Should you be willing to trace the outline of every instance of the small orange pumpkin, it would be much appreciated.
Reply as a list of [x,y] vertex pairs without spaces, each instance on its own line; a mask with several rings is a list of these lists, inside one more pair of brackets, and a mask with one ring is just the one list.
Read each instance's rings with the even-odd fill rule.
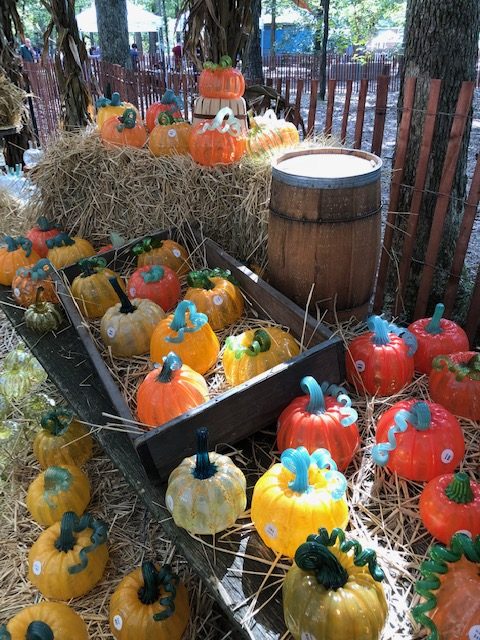
[[32,265],[37,262],[40,258],[36,252],[32,248],[32,242],[28,239],[22,236],[17,237],[5,236],[4,241],[6,246],[0,247],[0,284],[7,286],[11,285],[16,273],[19,268]]
[[161,112],[158,117],[157,124],[151,132],[149,140],[149,148],[152,155],[156,156],[185,155],[189,153],[189,141],[191,129],[190,124],[182,119],[174,119],[168,112]]
[[115,146],[127,146],[141,148],[144,146],[147,140],[147,135],[145,127],[139,122],[137,122],[137,114],[134,109],[129,108],[124,111],[122,116],[114,116],[106,120],[103,124],[100,131],[100,136],[103,142]]
[[237,99],[243,95],[245,88],[245,80],[241,72],[232,66],[232,59],[228,56],[222,56],[218,65],[211,62],[205,62],[199,78],[199,92],[201,96],[211,98]]
[[245,138],[241,130],[241,124],[229,107],[224,107],[217,114],[213,121],[207,120],[198,122],[192,129],[189,145],[193,160],[199,164],[206,166],[213,166],[219,164],[230,164],[239,160],[244,155],[246,146]]
[[35,303],[37,291],[39,287],[43,287],[42,299],[46,302],[58,303],[59,301],[56,291],[56,287],[51,277],[52,269],[51,264],[48,259],[43,258],[34,265],[30,267],[21,267],[17,272],[12,282],[12,287],[13,295],[16,301],[20,306],[27,307]]
[[190,266],[188,260],[188,254],[185,248],[171,239],[160,240],[147,237],[132,248],[133,254],[137,256],[137,267],[156,264],[169,267],[180,276],[184,275],[190,271]]

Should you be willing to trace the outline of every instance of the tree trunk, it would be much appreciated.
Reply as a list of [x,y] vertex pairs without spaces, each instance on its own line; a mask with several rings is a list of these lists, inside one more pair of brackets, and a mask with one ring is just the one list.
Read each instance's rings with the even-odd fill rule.
[[[412,318],[436,201],[435,196],[428,192],[438,192],[449,135],[461,83],[465,80],[475,80],[480,20],[479,0],[459,0],[453,4],[448,0],[408,0],[407,9],[403,79],[410,76],[417,77],[415,104],[403,183],[408,186],[401,191],[398,211],[409,212],[421,140],[430,80],[434,78],[442,78],[442,88],[438,111],[436,130],[434,135],[429,170],[419,220],[414,253],[402,310],[407,321]],[[452,191],[453,196],[443,232],[442,246],[438,258],[430,305],[443,298],[444,287],[450,268],[463,210],[462,201],[465,195],[466,181],[466,165],[471,125],[470,118],[463,140]],[[394,233],[393,260],[395,264],[400,257],[407,216],[401,216],[398,225],[402,228]],[[395,296],[398,288],[395,265],[391,264],[386,293],[385,303],[390,304]],[[398,104],[400,110],[403,103],[403,85]]]
[[140,32],[135,32],[134,35],[134,41],[137,45],[138,50],[139,54],[143,54],[143,48],[142,33]]
[[167,56],[170,56],[171,54],[169,39],[168,26],[168,22],[166,9],[165,0],[161,0],[162,6],[162,11],[164,24],[165,36],[166,48],[166,52]]
[[275,56],[276,50],[276,0],[271,0],[271,19],[270,42],[270,54]]
[[253,84],[263,84],[264,80],[262,54],[261,47],[261,34],[259,24],[261,12],[261,0],[253,0],[252,5],[252,26],[246,46],[243,58],[242,71],[247,80]]
[[151,54],[155,54],[157,50],[157,43],[158,33],[156,32],[149,32],[148,37],[149,35],[149,53]]
[[102,60],[128,68],[132,66],[129,48],[129,39],[126,0],[95,0],[97,18],[98,34],[101,51]]
[[329,10],[330,0],[322,0],[323,16],[323,29],[321,50],[320,73],[319,96],[321,100],[325,100],[327,80],[327,48],[329,33]]

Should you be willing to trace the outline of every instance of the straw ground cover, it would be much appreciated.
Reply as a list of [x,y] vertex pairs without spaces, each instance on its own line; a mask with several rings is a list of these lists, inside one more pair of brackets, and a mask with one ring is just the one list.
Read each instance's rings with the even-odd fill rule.
[[0,234],[15,235],[20,233],[26,229],[26,225],[25,214],[23,206],[18,199],[12,196],[6,189],[0,188]]
[[20,127],[22,115],[24,111],[24,100],[27,94],[8,79],[6,75],[0,73],[0,128]]

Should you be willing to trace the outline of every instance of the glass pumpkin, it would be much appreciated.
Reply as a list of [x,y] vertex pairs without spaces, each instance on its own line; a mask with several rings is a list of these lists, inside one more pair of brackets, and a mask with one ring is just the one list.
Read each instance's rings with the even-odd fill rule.
[[111,100],[103,96],[96,101],[96,120],[98,129],[100,130],[106,120],[115,116],[122,116],[127,107],[136,111],[136,109],[134,105],[130,103],[121,101],[120,95],[117,91],[112,94]]
[[0,441],[4,444],[14,438],[18,432],[20,432],[22,426],[20,422],[12,419],[2,419],[0,422]]
[[296,449],[288,449],[281,454],[281,462],[274,465],[262,475],[255,485],[252,498],[251,511],[251,519],[263,542],[275,552],[293,558],[297,548],[317,526],[326,527],[330,532],[336,527],[345,528],[349,518],[345,495],[347,484],[343,475],[337,471],[337,466],[326,449],[319,449],[310,455],[303,446]]
[[181,640],[189,621],[190,613],[187,590],[167,564],[159,570],[152,562],[144,562],[141,567],[124,577],[117,587],[110,600],[110,627],[112,634],[116,640]]
[[46,394],[38,392],[30,396],[22,403],[22,413],[24,418],[40,425],[40,421],[42,416],[52,410],[56,404],[55,400]]
[[246,140],[246,151],[247,155],[252,156],[262,154],[268,154],[282,146],[283,142],[281,137],[275,129],[267,126],[259,126],[254,124],[253,128],[249,130]]
[[20,306],[27,307],[35,302],[37,290],[41,286],[43,290],[42,296],[44,301],[55,303],[59,302],[55,284],[51,277],[52,269],[49,260],[43,258],[34,265],[30,267],[22,267],[18,269],[15,276],[12,281],[12,290],[14,299]]
[[79,266],[81,270],[81,274],[74,279],[71,285],[71,292],[83,315],[87,318],[101,318],[109,308],[115,305],[118,301],[118,297],[116,293],[109,282],[109,278],[115,278],[124,292],[125,290],[125,285],[121,277],[110,269],[106,268],[106,261],[103,257],[94,256],[89,258],[85,258],[79,261]]
[[31,548],[28,555],[28,578],[37,589],[47,598],[66,600],[84,595],[93,589],[102,577],[109,557],[107,546],[107,525],[103,521],[95,519],[91,514],[85,513],[80,519],[74,512],[65,512],[62,517],[61,522],[57,522],[41,533]]
[[61,269],[71,264],[77,263],[80,259],[89,257],[94,255],[95,251],[90,242],[77,236],[71,237],[65,233],[60,234],[46,241],[47,246],[49,249],[47,256],[49,260],[56,269]]
[[10,287],[18,269],[22,267],[26,267],[35,264],[41,257],[33,250],[31,241],[22,236],[17,237],[5,236],[3,240],[4,246],[0,246],[0,284]]
[[428,383],[430,396],[433,400],[442,404],[450,411],[455,414],[474,421],[480,421],[480,354],[476,352],[461,352],[447,356],[437,356],[433,361]]
[[231,280],[231,275],[218,269],[214,270],[206,269],[190,272],[187,278],[188,289],[185,295],[185,300],[191,300],[195,305],[198,311],[205,314],[211,327],[215,331],[220,331],[237,321],[242,315],[244,311],[244,300],[240,290]]
[[167,89],[159,102],[155,102],[150,105],[147,110],[145,119],[146,127],[149,132],[152,132],[158,122],[158,118],[161,113],[166,113],[174,119],[182,119],[182,114],[181,110],[183,107],[183,103],[180,97],[175,94],[173,90]]
[[426,640],[477,640],[480,629],[480,535],[472,540],[464,534],[458,533],[452,539],[449,547],[435,545],[430,549],[428,558],[420,567],[421,578],[415,585],[416,592],[423,598],[422,602],[413,608],[412,612],[414,620],[427,629],[429,633]]
[[245,90],[245,80],[241,72],[232,66],[232,59],[228,56],[222,56],[218,65],[211,62],[205,62],[199,78],[199,83],[198,88],[201,96],[209,98],[215,98],[236,99],[241,97]]
[[414,374],[414,362],[413,357],[416,350],[416,338],[406,330],[398,327],[377,316],[373,316],[368,319],[367,324],[370,331],[355,338],[349,343],[346,355],[346,376],[349,383],[353,385],[358,393],[382,396],[390,396],[398,392],[406,385],[412,381]]
[[37,289],[34,303],[28,306],[24,314],[24,320],[26,327],[32,331],[42,334],[51,331],[55,332],[59,329],[63,321],[63,317],[59,305],[43,300],[43,286],[39,286]]
[[441,474],[453,472],[463,458],[465,451],[463,432],[457,419],[442,406],[431,402],[421,402],[411,399],[397,402],[379,418],[376,431],[376,444],[372,450],[372,456],[375,463],[380,466],[386,466],[390,471],[405,479],[421,482],[428,481]]
[[415,371],[425,374],[429,374],[431,370],[434,357],[440,355],[468,351],[469,347],[468,337],[463,329],[453,321],[443,318],[445,306],[440,303],[436,305],[434,313],[431,318],[425,318],[414,321],[408,328],[409,332],[413,334],[417,340],[417,350],[414,356]]
[[191,132],[189,143],[190,153],[194,161],[201,165],[212,166],[219,164],[231,164],[241,159],[245,152],[246,148],[245,138],[241,129],[241,123],[233,114],[232,110],[228,107],[224,107],[217,114],[213,120],[203,120],[194,125]]
[[92,457],[93,442],[88,429],[73,418],[72,412],[63,407],[58,407],[41,416],[41,429],[36,436],[33,443],[33,452],[41,467],[45,469],[50,466],[61,465],[74,465],[80,467]]
[[4,396],[0,395],[0,420],[3,420],[7,418],[11,415],[13,410],[10,404],[6,399]]
[[294,640],[379,640],[387,615],[387,604],[381,580],[386,576],[378,565],[375,552],[369,548],[364,550],[356,540],[346,540],[343,530],[336,527],[330,535],[324,527],[316,535],[312,534],[295,552],[294,563],[287,573],[283,586],[283,607],[285,623]]
[[60,230],[58,226],[50,221],[44,216],[40,216],[37,220],[35,226],[28,232],[26,236],[32,243],[33,250],[42,258],[46,258],[48,252],[48,248],[46,244],[46,240],[56,237]]
[[197,434],[197,452],[194,456],[185,458],[169,477],[165,501],[167,508],[172,515],[176,525],[185,529],[193,534],[214,534],[231,527],[246,508],[246,479],[241,470],[226,456],[213,452],[208,452],[208,429],[198,429]]
[[89,640],[89,636],[85,622],[76,612],[64,603],[54,602],[42,602],[23,609],[9,621],[5,628],[0,627],[0,639],[5,640]]
[[189,141],[191,130],[191,125],[182,119],[176,119],[164,112],[159,114],[158,118],[158,122],[151,132],[149,139],[149,149],[153,156],[159,157],[160,156],[185,155],[189,153]]
[[158,305],[165,311],[169,310],[175,306],[181,297],[181,287],[179,279],[176,273],[169,266],[153,265],[146,265],[135,270],[128,281],[127,290],[129,298],[146,298]]
[[313,453],[316,449],[325,448],[330,452],[340,471],[347,468],[359,446],[360,441],[357,423],[358,414],[351,406],[351,400],[343,388],[324,382],[320,386],[312,376],[302,378],[300,385],[305,394],[294,399],[282,412],[277,422],[277,445],[280,452],[290,448],[305,447],[309,453]]
[[97,252],[97,255],[107,252],[113,249],[118,249],[126,244],[127,244],[128,240],[115,231],[109,232],[110,243],[101,247]]
[[270,131],[275,133],[279,140],[278,146],[292,146],[299,143],[299,133],[297,128],[294,124],[283,119],[278,119],[274,109],[267,109],[263,115],[258,115],[251,119],[251,123],[254,128],[259,128]]
[[47,374],[36,358],[28,351],[22,342],[17,347],[10,352],[3,360],[3,369],[0,373],[0,393],[9,401],[13,400],[18,401],[28,394],[33,388],[41,384],[47,380]]
[[137,258],[137,266],[140,267],[157,264],[163,266],[168,266],[180,276],[184,275],[190,271],[190,266],[188,260],[188,254],[185,248],[174,241],[169,239],[161,240],[147,237],[133,247],[132,252]]
[[198,313],[193,302],[184,299],[177,307],[174,314],[168,316],[158,324],[152,334],[150,349],[151,361],[160,362],[172,351],[181,359],[182,363],[187,365],[198,373],[203,375],[216,363],[220,349],[220,345],[217,337],[208,323],[206,314]]
[[115,278],[109,278],[109,281],[121,301],[108,309],[101,320],[100,329],[101,336],[105,345],[111,352],[113,356],[127,358],[148,353],[150,346],[150,339],[155,328],[165,315],[161,307],[147,299],[139,299],[129,300]]
[[72,511],[79,516],[83,514],[90,500],[90,485],[87,477],[78,467],[71,465],[63,465],[61,466],[50,466],[33,480],[27,491],[26,500],[26,505],[33,519],[43,526],[49,526],[60,520],[65,512]]
[[426,485],[420,497],[419,504],[420,516],[426,528],[430,534],[445,544],[449,543],[453,535],[458,532],[464,533],[472,538],[480,535],[480,484],[471,480],[466,473],[460,472],[453,474],[447,474],[435,477]]
[[265,328],[248,330],[237,336],[231,336],[227,338],[222,360],[227,382],[232,386],[236,386],[299,354],[299,347],[292,335],[276,327],[265,327]]
[[139,386],[137,393],[137,414],[140,421],[151,427],[161,425],[199,405],[209,400],[208,387],[203,377],[188,366],[183,364],[179,357],[173,353],[169,353],[166,357],[160,371],[155,369],[149,373]]
[[142,148],[147,141],[147,132],[141,121],[137,121],[137,112],[131,108],[126,108],[122,115],[109,118],[102,124],[100,131],[100,137],[105,144],[120,147],[128,146],[129,147]]

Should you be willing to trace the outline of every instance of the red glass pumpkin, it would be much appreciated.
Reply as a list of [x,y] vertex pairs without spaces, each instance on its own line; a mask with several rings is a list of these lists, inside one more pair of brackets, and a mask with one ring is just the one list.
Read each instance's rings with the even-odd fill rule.
[[37,219],[36,225],[28,232],[26,237],[32,242],[33,249],[41,258],[45,258],[49,250],[46,243],[46,240],[56,237],[61,229],[53,223],[49,222],[47,218],[42,216]]
[[129,279],[127,287],[127,292],[130,298],[148,298],[157,304],[165,311],[174,307],[180,299],[181,291],[180,281],[177,275],[173,270],[166,266],[156,265],[147,265],[137,269]]
[[401,477],[413,481],[428,481],[441,474],[453,472],[463,458],[465,450],[463,433],[458,420],[441,405],[430,402],[420,402],[414,399],[399,401],[383,414],[378,421],[376,433],[376,444],[371,451],[374,462],[380,466],[386,466],[390,471],[395,472]]
[[159,102],[155,102],[150,105],[147,110],[145,119],[146,127],[149,132],[152,132],[157,123],[157,120],[160,113],[167,112],[175,119],[182,119],[182,113],[180,109],[183,107],[181,99],[171,89],[167,89]]
[[417,320],[409,325],[408,329],[417,339],[417,350],[414,356],[414,360],[415,370],[421,373],[428,374],[431,370],[433,358],[438,355],[443,355],[469,350],[469,343],[467,335],[461,327],[452,321],[442,317],[445,308],[443,304],[437,304],[432,318],[426,318]]
[[[245,152],[245,138],[241,131],[239,120],[233,115],[233,111],[228,107],[224,107],[217,114],[213,121],[199,121],[192,129],[189,142],[190,153],[195,162],[205,166],[212,166],[218,164],[230,164],[239,160]],[[227,117],[226,123],[223,120]]]
[[232,59],[228,56],[223,56],[220,60],[220,64],[214,64],[210,62],[206,62],[199,78],[199,92],[202,97],[212,98],[237,99],[243,95],[245,88],[245,81],[242,73],[238,70],[232,67]]
[[426,528],[432,535],[443,543],[448,544],[455,533],[464,533],[470,537],[480,536],[480,484],[471,480],[466,473],[461,472],[454,474],[446,474],[432,479],[426,486],[421,494],[419,503],[420,515]]
[[416,339],[406,329],[402,329],[378,316],[373,316],[368,319],[367,324],[370,331],[353,339],[348,346],[346,357],[346,371],[347,379],[355,388],[358,393],[382,396],[389,396],[398,392],[407,384],[412,381],[414,374],[414,362],[413,358],[416,348]]
[[429,381],[429,392],[433,400],[440,402],[453,413],[471,420],[480,421],[480,353],[474,352],[462,352],[446,356],[437,356],[433,361]]
[[311,453],[320,448],[327,448],[340,471],[346,469],[353,457],[359,445],[359,434],[356,422],[358,416],[356,411],[351,408],[351,400],[342,388],[325,382],[320,386],[312,376],[302,378],[300,385],[306,395],[295,398],[280,415],[277,426],[277,444],[280,452],[290,448],[304,447]]

